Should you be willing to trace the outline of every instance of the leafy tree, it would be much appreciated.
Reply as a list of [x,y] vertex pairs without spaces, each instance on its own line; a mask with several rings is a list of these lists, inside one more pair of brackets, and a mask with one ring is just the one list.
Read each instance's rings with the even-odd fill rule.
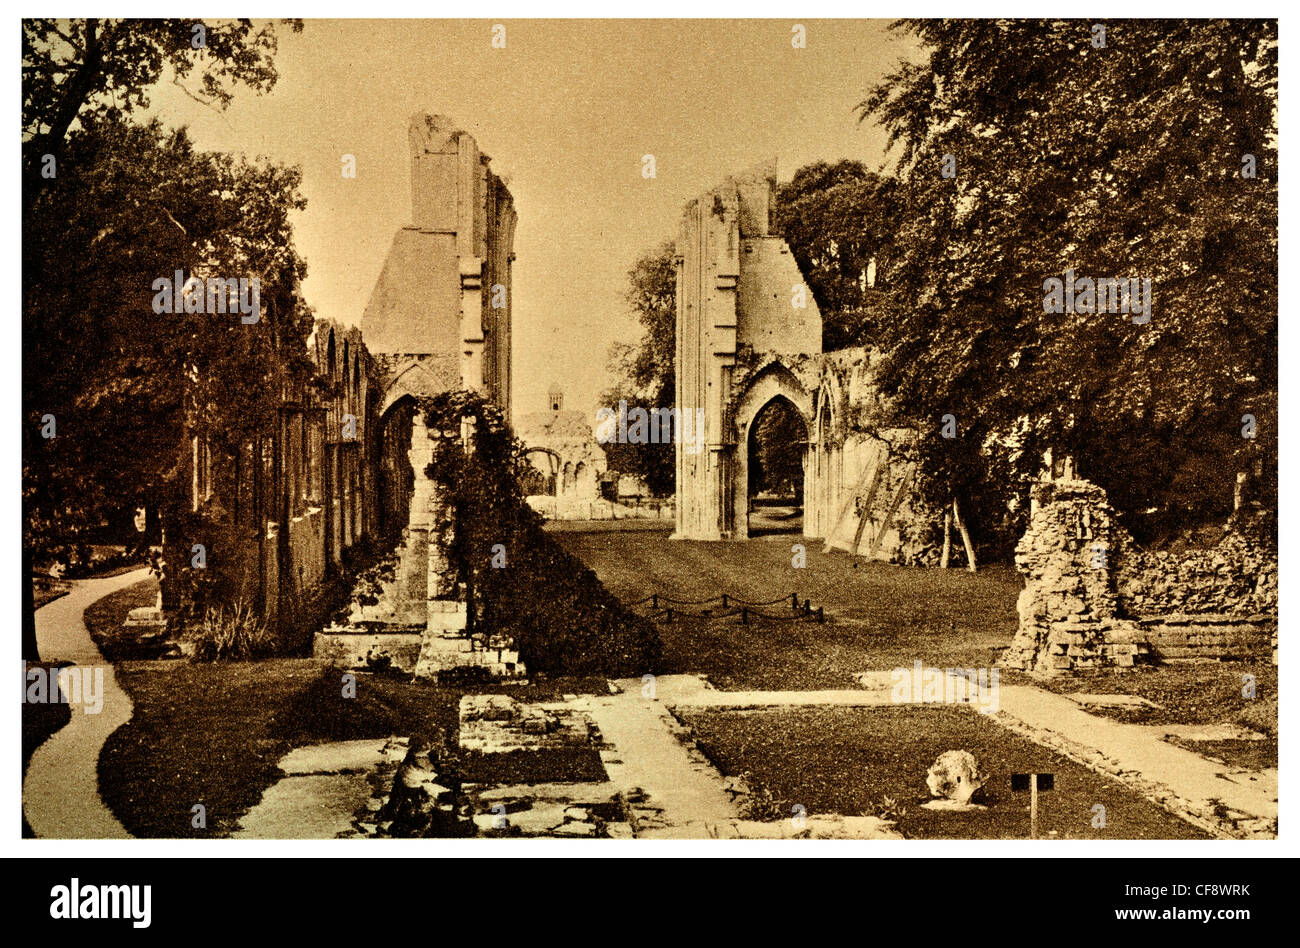
[[[1233,471],[1262,467],[1266,483],[1276,477],[1277,291],[1276,21],[1107,21],[1102,46],[1090,21],[943,20],[895,23],[920,38],[925,56],[899,66],[859,105],[860,116],[884,123],[897,147],[901,208],[887,282],[908,305],[880,328],[888,356],[880,382],[923,435],[920,454],[934,501],[978,490],[993,456],[1010,481],[1037,473],[1043,448],[1075,456],[1083,474],[1104,485],[1119,510],[1220,511],[1231,500]],[[1149,278],[1154,299],[1148,324],[1113,313],[1044,314],[1045,280],[1069,271],[1092,277]],[[961,436],[940,438],[942,415],[953,414]],[[1240,436],[1246,414],[1257,418],[1257,438]],[[1242,176],[1252,160],[1256,177]]]
[[763,408],[753,422],[752,445],[750,455],[750,488],[752,493],[765,492],[794,495],[798,503],[802,502],[804,448],[808,435],[803,421],[794,407],[783,399],[776,399]]
[[[24,214],[37,199],[42,183],[39,176],[44,155],[62,159],[69,132],[76,120],[122,118],[150,104],[149,90],[169,71],[176,85],[199,101],[222,110],[232,101],[234,87],[241,84],[258,92],[270,91],[278,78],[273,59],[278,45],[274,24],[255,28],[249,20],[103,19],[62,20],[47,18],[23,19],[22,65],[24,196]],[[192,76],[199,78],[197,92],[184,84]],[[302,31],[301,21],[287,21],[293,31]]]
[[[861,162],[844,159],[834,164],[818,161],[797,170],[790,182],[780,187],[776,196],[774,220],[775,230],[784,236],[817,302],[823,318],[823,348],[828,351],[873,341],[878,323],[889,319],[894,305],[883,279],[899,217],[895,180],[869,172]],[[874,260],[874,286],[868,286],[868,272]]]
[[[198,156],[183,133],[164,133],[158,125],[133,126],[125,118],[149,103],[148,90],[168,71],[185,92],[217,108],[225,107],[238,84],[266,92],[274,83],[275,30],[238,21],[28,19],[23,21],[23,321],[24,571],[30,571],[37,552],[81,534],[112,510],[175,481],[183,421],[231,444],[250,426],[270,423],[269,396],[278,389],[267,368],[271,353],[303,336],[311,318],[293,292],[305,269],[293,248],[287,214],[302,205],[296,171],[219,156]],[[262,321],[257,325],[178,314],[159,317],[152,312],[152,280],[175,272],[260,276]],[[37,658],[30,587],[23,617],[23,656]],[[55,416],[56,437],[40,438],[41,418]],[[203,43],[197,45],[195,25],[203,25]],[[197,93],[183,82],[198,76]]]
[[[157,123],[141,126],[109,122],[91,125],[71,136],[65,173],[52,182],[30,217],[24,251],[24,437],[29,538],[37,545],[74,535],[99,522],[105,513],[143,497],[158,498],[177,475],[184,429],[205,433],[217,452],[230,454],[275,418],[284,364],[306,369],[304,342],[312,317],[293,293],[306,268],[294,249],[288,213],[303,206],[297,170],[195,151],[184,131],[165,132]],[[179,270],[189,274],[259,277],[261,310],[258,323],[244,324],[239,315],[155,313],[153,281]],[[55,415],[56,438],[41,437],[41,417]]]
[[[671,408],[675,403],[676,285],[675,250],[672,242],[665,242],[641,257],[628,272],[627,303],[642,327],[643,335],[639,345],[615,344],[610,354],[616,383],[602,395],[607,405],[616,412],[621,401],[626,401],[628,409]],[[641,475],[653,493],[662,496],[675,490],[675,453],[672,444],[618,444],[612,442],[605,447],[610,470]]]

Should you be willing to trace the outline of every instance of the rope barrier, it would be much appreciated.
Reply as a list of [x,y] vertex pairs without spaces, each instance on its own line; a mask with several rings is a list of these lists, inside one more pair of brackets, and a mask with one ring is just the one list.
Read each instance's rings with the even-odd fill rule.
[[[712,621],[739,616],[740,625],[748,625],[750,619],[769,621],[813,621],[825,623],[824,607],[813,607],[807,598],[801,602],[796,592],[775,599],[760,601],[745,600],[726,593],[702,599],[683,599],[657,593],[627,604],[631,609],[649,604],[651,610],[644,616],[654,621],[663,619],[671,623],[677,618],[702,619]],[[789,601],[792,614],[776,615],[760,611],[764,607],[772,606]],[[721,604],[721,609],[706,608],[699,611],[683,610],[680,606],[707,606],[715,602]]]
[[797,609],[798,593],[790,593],[772,600],[760,601],[752,601],[743,599],[727,594],[723,594],[701,599],[683,599],[660,594],[654,594],[626,604],[630,607],[640,606],[646,603],[651,603],[653,608],[658,608],[660,602],[669,603],[676,605],[706,605],[713,602],[720,602],[724,608],[733,604],[741,606],[761,607],[774,605],[790,600]]
[[736,617],[740,617],[740,624],[749,624],[749,620],[761,620],[771,622],[800,622],[809,621],[824,622],[824,614],[820,607],[809,614],[797,613],[776,615],[762,612],[746,607],[722,611],[705,610],[700,612],[690,612],[672,608],[666,608],[646,613],[644,617],[654,620],[662,619],[671,622],[678,618],[687,619],[698,619],[713,621]]

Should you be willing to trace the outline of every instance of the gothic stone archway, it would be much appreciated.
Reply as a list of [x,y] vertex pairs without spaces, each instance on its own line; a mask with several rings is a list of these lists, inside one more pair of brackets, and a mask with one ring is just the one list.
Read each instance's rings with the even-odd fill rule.
[[386,545],[394,545],[401,540],[403,529],[408,525],[415,478],[409,457],[412,441],[413,422],[417,406],[413,397],[406,395],[393,401],[382,416],[379,427],[379,500],[378,504],[379,534]]
[[733,177],[685,205],[676,247],[675,407],[681,423],[689,423],[690,439],[676,439],[676,538],[705,540],[748,538],[748,430],[758,412],[777,395],[787,398],[801,416],[806,433],[812,429],[812,397],[799,378],[815,376],[821,352],[822,316],[784,239],[770,230],[776,175],[775,161]]
[[[749,481],[751,428],[761,411],[775,400],[782,399],[793,407],[803,423],[806,440],[812,428],[812,397],[785,366],[774,362],[758,374],[735,403],[733,414],[734,439],[731,447],[732,455],[727,478],[731,502],[729,506],[730,522],[723,527],[733,539],[748,539],[750,515]],[[804,477],[804,508],[808,508],[808,478]],[[807,439],[802,446],[805,469],[807,464]]]

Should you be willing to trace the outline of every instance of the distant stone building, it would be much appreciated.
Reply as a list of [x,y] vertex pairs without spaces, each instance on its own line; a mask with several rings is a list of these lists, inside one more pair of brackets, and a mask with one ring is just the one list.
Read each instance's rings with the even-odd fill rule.
[[534,485],[548,488],[534,492],[561,499],[595,500],[599,498],[600,483],[606,472],[606,453],[596,439],[590,420],[580,411],[563,409],[563,394],[558,386],[552,385],[548,393],[548,410],[528,413],[520,417],[515,428],[516,435],[529,449],[528,457],[531,465],[542,477],[534,479]]

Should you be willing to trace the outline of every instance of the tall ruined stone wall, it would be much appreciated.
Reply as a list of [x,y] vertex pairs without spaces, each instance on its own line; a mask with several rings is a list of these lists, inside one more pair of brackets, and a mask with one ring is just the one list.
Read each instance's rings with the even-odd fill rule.
[[[676,445],[677,537],[708,540],[740,538],[747,536],[746,441],[748,423],[771,397],[784,396],[811,422],[809,388],[798,379],[799,366],[821,352],[821,316],[784,239],[769,232],[775,175],[775,162],[732,178],[686,205],[677,242],[676,406],[685,417],[702,422],[704,435]],[[755,404],[754,393],[771,388],[771,393]],[[796,304],[795,290],[802,285],[805,291]]]
[[484,393],[509,421],[511,393],[511,335],[513,238],[517,218],[512,197],[473,138],[445,116],[417,114],[409,125],[412,171],[412,224],[398,231],[361,322],[367,345],[376,356],[379,429],[391,482],[387,508],[406,520],[377,604],[357,602],[347,621],[316,636],[317,652],[343,663],[390,662],[423,678],[474,664],[509,675],[523,672],[498,651],[491,661],[467,639],[465,591],[451,583],[447,555],[454,527],[443,515],[444,503],[426,472],[435,448],[419,406],[423,398],[460,388]]
[[420,114],[412,117],[409,129],[412,170],[412,223],[397,232],[361,322],[369,351],[385,358],[388,385],[401,381],[417,395],[446,390],[446,368],[455,366],[454,386],[483,391],[509,416],[511,388],[510,373],[513,239],[517,216],[509,189],[490,169],[490,158],[481,152],[474,138],[445,116]]
[[1036,509],[1016,551],[1016,563],[1027,579],[1018,602],[1019,628],[1002,661],[1008,667],[1051,674],[1102,667],[1121,667],[1161,660],[1240,658],[1267,652],[1276,631],[1277,551],[1246,536],[1230,533],[1218,548],[1180,556],[1142,551],[1117,520],[1102,488],[1084,480],[1044,482],[1033,487]]
[[[906,565],[931,566],[938,562],[935,525],[942,517],[920,503],[914,478],[909,479],[908,465],[901,460],[902,450],[914,434],[908,430],[885,427],[886,406],[875,386],[873,369],[880,356],[872,349],[857,347],[825,353],[819,360],[818,386],[805,480],[805,533],[825,539],[830,547]],[[879,543],[874,542],[878,532],[882,532]]]

